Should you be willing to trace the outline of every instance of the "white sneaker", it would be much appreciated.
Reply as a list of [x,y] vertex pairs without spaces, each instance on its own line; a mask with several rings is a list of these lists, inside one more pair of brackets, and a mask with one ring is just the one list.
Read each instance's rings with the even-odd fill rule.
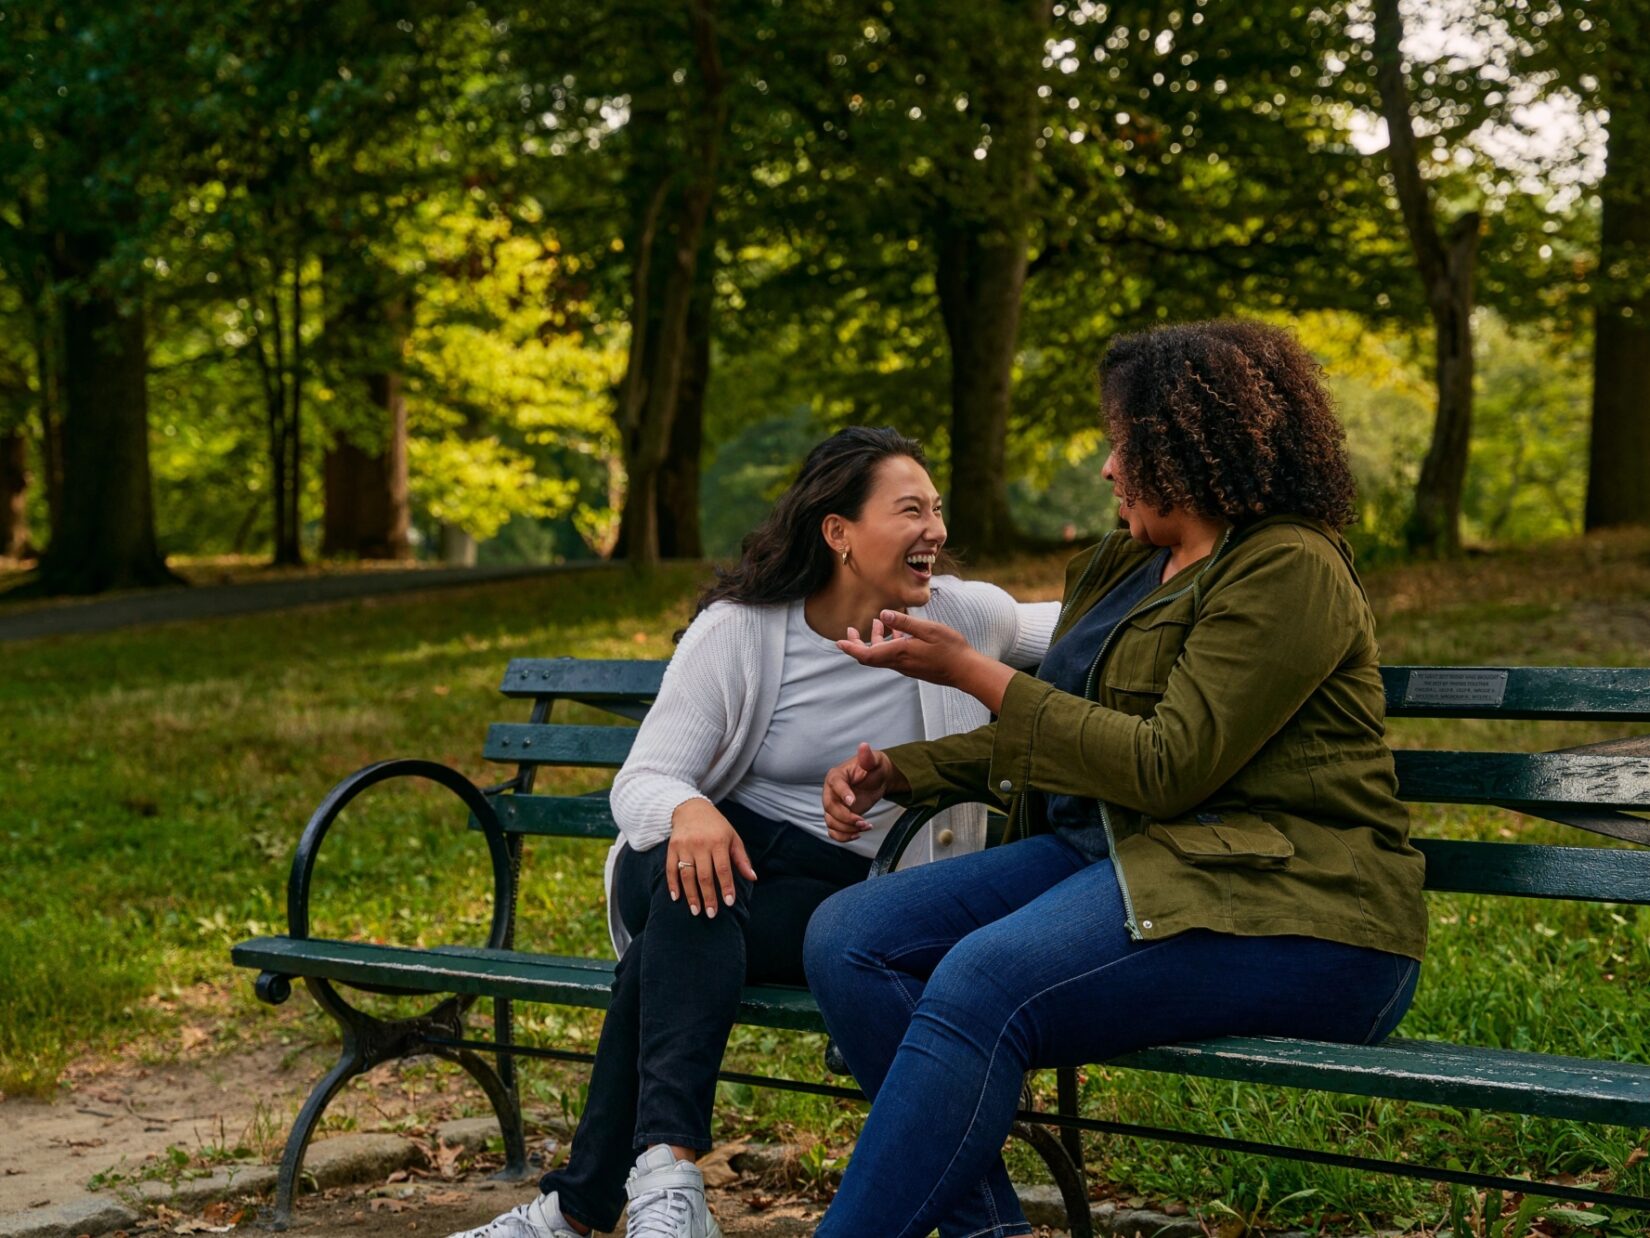
[[582,1238],[566,1220],[560,1210],[557,1192],[551,1192],[516,1207],[480,1227],[454,1234],[449,1238]]
[[626,1238],[722,1238],[721,1231],[706,1204],[702,1174],[696,1165],[689,1161],[677,1159],[668,1147],[661,1145],[645,1151],[637,1160],[625,1185],[630,1201],[627,1211]]

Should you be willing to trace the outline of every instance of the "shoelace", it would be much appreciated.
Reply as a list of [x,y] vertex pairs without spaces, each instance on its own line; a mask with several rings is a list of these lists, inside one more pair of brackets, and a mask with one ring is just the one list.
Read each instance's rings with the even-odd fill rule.
[[530,1215],[530,1210],[535,1202],[530,1200],[513,1208],[495,1219],[483,1228],[475,1232],[477,1238],[487,1238],[491,1235],[512,1232],[514,1228],[511,1223],[518,1220],[532,1230],[538,1230]]
[[681,1238],[690,1233],[692,1206],[688,1193],[667,1189],[661,1189],[638,1196],[630,1202],[627,1212],[626,1238]]

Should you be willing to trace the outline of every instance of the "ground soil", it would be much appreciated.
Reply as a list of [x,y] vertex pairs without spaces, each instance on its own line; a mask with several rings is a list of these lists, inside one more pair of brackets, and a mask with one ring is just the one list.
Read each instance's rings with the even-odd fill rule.
[[[277,1159],[292,1115],[335,1051],[332,1043],[305,1043],[298,1020],[282,1019],[285,1037],[264,1036],[226,1052],[216,1051],[198,1029],[169,1062],[127,1058],[83,1063],[69,1072],[67,1084],[55,1099],[0,1098],[0,1216],[70,1201],[94,1187],[111,1191],[124,1182],[204,1172],[233,1153],[270,1163]],[[462,1077],[414,1064],[381,1066],[334,1101],[324,1130],[389,1130],[409,1137],[426,1150],[425,1164],[382,1181],[337,1188],[301,1199],[294,1228],[313,1238],[380,1233],[447,1234],[477,1225],[528,1197],[532,1187],[491,1180],[498,1158],[439,1149],[433,1133],[440,1121],[479,1112],[476,1092]],[[812,1232],[825,1203],[787,1183],[737,1177],[711,1191],[712,1204],[725,1233],[787,1238]],[[142,1228],[174,1233],[203,1233],[267,1222],[268,1198],[244,1198],[187,1210],[153,1208]],[[559,1133],[541,1124],[529,1141],[539,1158],[564,1155]]]

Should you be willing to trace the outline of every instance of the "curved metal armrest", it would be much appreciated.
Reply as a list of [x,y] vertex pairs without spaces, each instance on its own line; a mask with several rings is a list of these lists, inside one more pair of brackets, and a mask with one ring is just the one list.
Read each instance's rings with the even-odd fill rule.
[[487,948],[497,949],[505,947],[513,904],[513,878],[507,838],[493,806],[482,791],[461,773],[437,762],[411,758],[398,758],[375,763],[355,772],[335,786],[316,809],[300,837],[288,882],[288,919],[290,936],[301,940],[309,937],[309,902],[311,882],[318,850],[333,822],[353,799],[368,788],[394,778],[413,777],[429,780],[453,792],[476,818],[486,839],[492,865],[495,890],[494,910]]
[[938,814],[961,804],[991,801],[962,798],[945,800],[941,804],[909,808],[898,818],[885,838],[869,869],[868,878],[883,876],[892,870],[921,829]]

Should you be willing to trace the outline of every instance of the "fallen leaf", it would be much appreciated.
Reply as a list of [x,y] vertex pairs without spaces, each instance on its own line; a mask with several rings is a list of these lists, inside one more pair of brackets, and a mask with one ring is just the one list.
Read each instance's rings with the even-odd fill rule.
[[406,1182],[409,1178],[409,1172],[403,1169],[392,1172],[385,1181],[393,1183]]
[[185,1025],[180,1032],[180,1043],[183,1050],[188,1051],[198,1047],[210,1040],[210,1034],[206,1029],[193,1025]]
[[1625,1166],[1630,1167],[1646,1159],[1650,1154],[1642,1147],[1636,1147],[1631,1150],[1626,1159]]
[[732,1157],[745,1150],[748,1145],[744,1142],[732,1142],[715,1148],[700,1159],[697,1163],[706,1186],[721,1188],[738,1180],[741,1175],[731,1167],[730,1161]]
[[438,1190],[431,1191],[424,1195],[423,1202],[434,1205],[443,1205],[467,1202],[469,1198],[467,1192],[451,1190]]
[[399,1213],[408,1210],[412,1205],[404,1200],[381,1196],[372,1198],[370,1202],[370,1207],[373,1212],[386,1211],[392,1213]]

